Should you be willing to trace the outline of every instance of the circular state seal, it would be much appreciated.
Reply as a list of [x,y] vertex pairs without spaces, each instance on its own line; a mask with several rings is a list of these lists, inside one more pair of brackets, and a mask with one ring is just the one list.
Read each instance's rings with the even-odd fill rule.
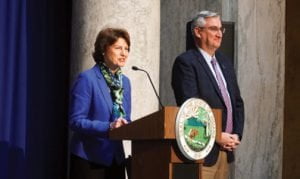
[[216,135],[216,126],[214,116],[210,107],[204,100],[197,98],[191,98],[184,102],[184,103],[180,108],[178,113],[177,113],[175,130],[176,132],[176,139],[180,150],[185,157],[190,160],[199,160],[205,158],[211,150],[214,144]]

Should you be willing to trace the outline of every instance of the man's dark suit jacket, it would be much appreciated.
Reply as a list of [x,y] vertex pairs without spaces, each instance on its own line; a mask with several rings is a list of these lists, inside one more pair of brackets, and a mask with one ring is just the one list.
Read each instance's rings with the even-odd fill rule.
[[[217,108],[222,110],[222,130],[224,133],[226,126],[226,120],[227,112],[225,104],[222,97],[221,92],[213,75],[203,56],[198,49],[191,49],[178,56],[175,61],[173,66],[172,77],[172,87],[174,91],[175,96],[177,105],[180,106],[188,99],[194,97],[200,98],[204,100],[213,108]],[[233,133],[238,134],[240,139],[242,138],[244,122],[244,106],[243,101],[241,97],[236,77],[233,66],[227,58],[217,51],[215,55],[220,66],[227,84],[227,86],[231,99],[233,114]],[[220,148],[220,146],[215,143],[215,144],[212,150],[205,159],[204,166],[211,166],[215,164],[217,160]],[[233,152],[227,152],[228,160],[229,163],[235,160],[234,159]]]

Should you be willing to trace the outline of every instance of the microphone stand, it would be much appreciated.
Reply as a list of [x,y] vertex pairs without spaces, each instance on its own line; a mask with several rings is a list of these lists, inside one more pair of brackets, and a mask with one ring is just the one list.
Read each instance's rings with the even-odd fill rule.
[[132,66],[132,70],[138,71],[142,71],[146,73],[148,78],[155,93],[156,97],[157,97],[161,108],[163,108],[163,105],[158,94],[156,90],[149,74],[146,70],[141,69],[135,66]]

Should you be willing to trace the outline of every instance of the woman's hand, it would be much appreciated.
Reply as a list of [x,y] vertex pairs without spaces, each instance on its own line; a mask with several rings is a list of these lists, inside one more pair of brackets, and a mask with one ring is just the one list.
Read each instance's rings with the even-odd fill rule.
[[117,119],[113,122],[110,123],[110,129],[113,129],[118,128],[128,123],[127,120],[126,120],[123,118],[119,118]]

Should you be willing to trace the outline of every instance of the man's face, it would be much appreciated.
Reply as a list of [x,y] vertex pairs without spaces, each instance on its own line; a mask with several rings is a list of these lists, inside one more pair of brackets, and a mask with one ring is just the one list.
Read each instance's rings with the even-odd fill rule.
[[208,17],[210,18],[206,18],[206,23],[204,27],[198,27],[195,29],[196,33],[195,33],[198,38],[200,38],[200,41],[198,45],[204,50],[209,52],[213,53],[220,47],[222,40],[223,33],[222,30],[222,25],[219,17]]

